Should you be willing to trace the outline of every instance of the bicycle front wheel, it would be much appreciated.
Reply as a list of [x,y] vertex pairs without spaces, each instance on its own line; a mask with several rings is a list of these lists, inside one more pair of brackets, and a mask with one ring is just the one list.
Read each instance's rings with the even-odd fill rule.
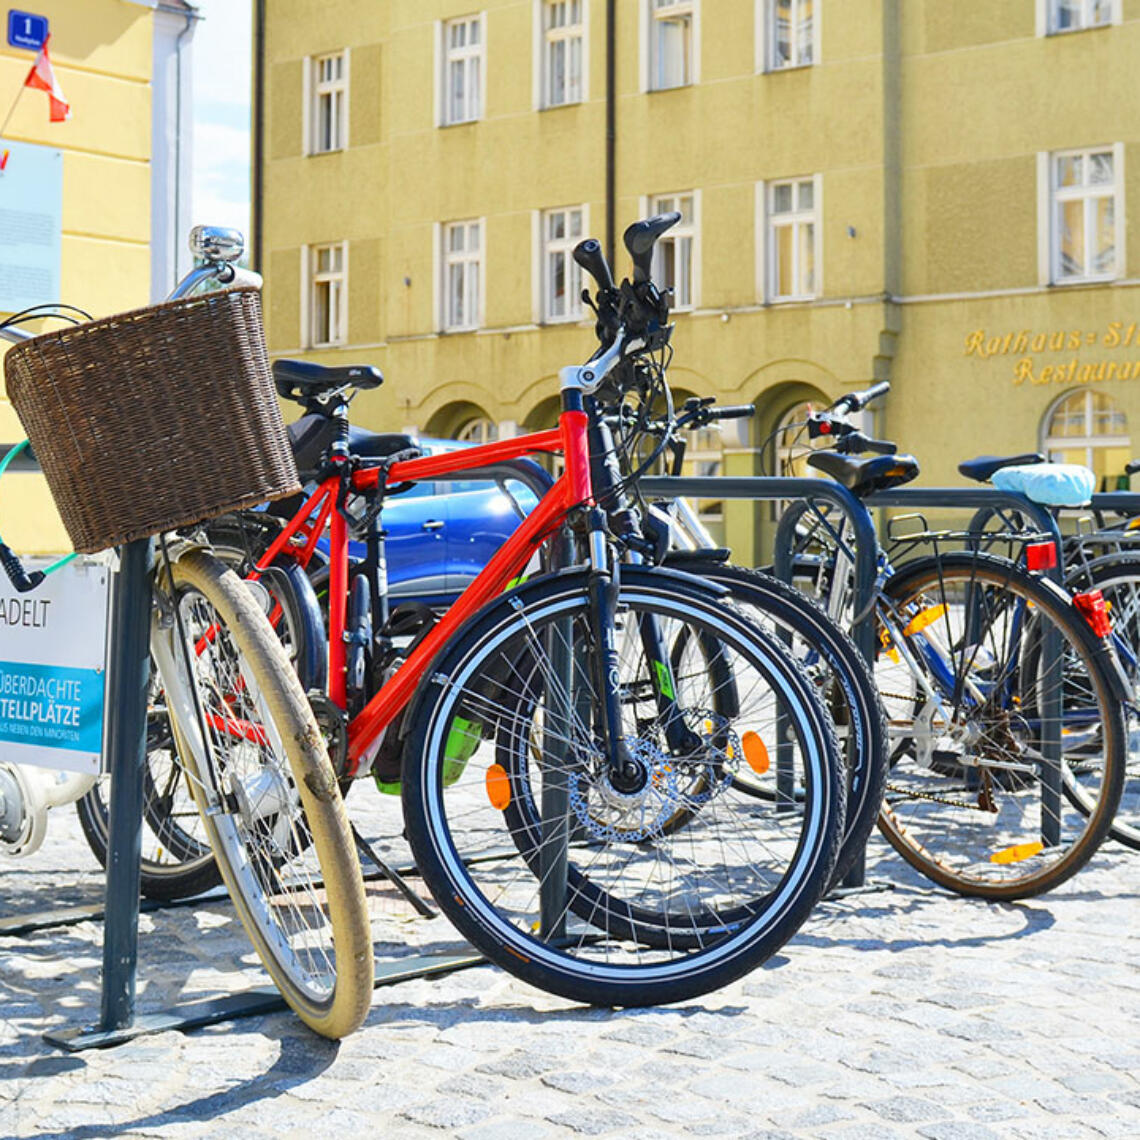
[[[618,688],[623,743],[640,779],[616,787],[599,743],[603,695],[591,664],[597,651],[584,571],[530,582],[481,611],[433,665],[420,690],[404,757],[404,814],[416,862],[438,903],[465,936],[503,968],[553,993],[588,1003],[629,1006],[685,1000],[725,984],[762,963],[797,930],[829,882],[842,833],[844,789],[835,743],[810,683],[780,646],[686,576],[623,566],[617,616]],[[732,777],[745,763],[765,764],[771,749],[771,780],[787,793],[766,801],[741,792]],[[690,669],[652,658],[646,645],[673,646],[683,633],[702,650]]]
[[342,1037],[360,1026],[369,1008],[373,979],[371,942],[362,877],[342,799],[318,727],[282,647],[254,597],[234,572],[201,551],[192,551],[174,563],[152,634],[152,653],[158,667],[175,742],[208,837],[234,905],[262,961],[287,1002],[311,1028],[328,1037]]
[[[1125,743],[1123,713],[1095,651],[1095,641],[1064,595],[1007,560],[965,552],[914,561],[887,580],[880,609],[881,643],[876,673],[890,720],[891,757],[886,799],[880,823],[884,835],[904,858],[929,878],[962,894],[1012,900],[1042,893],[1064,882],[1089,860],[1107,832],[1120,797],[1124,773]],[[1085,805],[1078,811],[1063,790],[1079,765]]]

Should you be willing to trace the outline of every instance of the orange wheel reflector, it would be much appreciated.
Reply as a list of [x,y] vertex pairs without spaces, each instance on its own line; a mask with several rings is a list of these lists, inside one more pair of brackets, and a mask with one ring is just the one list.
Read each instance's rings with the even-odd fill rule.
[[501,811],[505,810],[509,805],[511,800],[510,781],[506,770],[500,765],[496,763],[489,767],[486,774],[485,781],[488,798],[493,807]]
[[937,604],[923,610],[913,617],[903,630],[904,635],[909,636],[922,631],[944,616],[948,607],[944,604]]
[[745,757],[752,770],[758,774],[764,774],[769,770],[770,762],[768,751],[761,737],[755,732],[750,730],[744,733],[741,741]]
[[1026,860],[1044,851],[1044,844],[1040,840],[1016,845],[994,852],[990,857],[990,861],[997,864],[1010,864]]

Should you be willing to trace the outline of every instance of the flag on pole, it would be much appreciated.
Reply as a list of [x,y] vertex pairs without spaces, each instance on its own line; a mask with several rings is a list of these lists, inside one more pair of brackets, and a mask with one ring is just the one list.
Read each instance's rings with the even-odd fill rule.
[[70,108],[55,77],[48,53],[49,35],[44,41],[23,86],[48,92],[51,122],[61,122],[70,118]]

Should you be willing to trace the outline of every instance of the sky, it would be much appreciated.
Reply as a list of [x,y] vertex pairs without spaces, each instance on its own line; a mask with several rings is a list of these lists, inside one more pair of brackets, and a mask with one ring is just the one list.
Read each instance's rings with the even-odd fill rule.
[[205,18],[198,23],[193,38],[193,97],[194,101],[193,172],[193,223],[228,226],[240,229],[249,238],[251,52],[251,0],[192,0]]

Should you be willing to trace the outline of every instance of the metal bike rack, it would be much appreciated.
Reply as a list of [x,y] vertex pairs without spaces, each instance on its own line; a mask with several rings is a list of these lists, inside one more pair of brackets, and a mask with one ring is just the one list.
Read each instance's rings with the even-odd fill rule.
[[[817,502],[828,504],[842,512],[850,524],[853,541],[853,601],[856,619],[851,632],[857,646],[869,663],[874,661],[874,637],[873,590],[877,569],[878,539],[874,528],[858,498],[847,488],[834,481],[812,478],[760,477],[654,477],[641,479],[640,489],[647,498],[730,498],[760,500],[795,500],[784,513],[776,533],[774,574],[788,583],[792,577],[791,540],[797,520]],[[777,746],[777,792],[787,795],[791,769],[790,744],[783,742],[784,733],[780,731],[781,742]],[[842,882],[843,890],[865,888],[865,855],[861,853]]]

